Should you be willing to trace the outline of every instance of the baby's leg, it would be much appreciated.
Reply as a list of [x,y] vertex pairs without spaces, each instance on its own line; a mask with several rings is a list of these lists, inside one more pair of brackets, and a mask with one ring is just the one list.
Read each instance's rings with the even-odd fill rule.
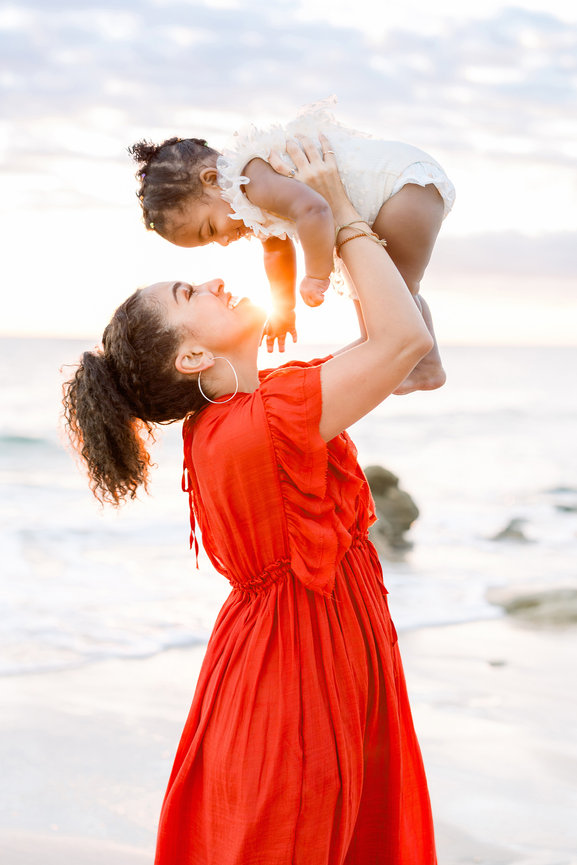
[[421,361],[394,393],[403,394],[416,390],[431,390],[442,386],[446,379],[434,333],[432,319],[429,308],[419,293],[421,280],[430,259],[437,236],[443,220],[444,208],[443,199],[434,185],[421,186],[414,184],[407,184],[383,204],[373,226],[374,231],[387,241],[387,250],[402,276],[422,313],[426,324],[435,341],[430,353]]

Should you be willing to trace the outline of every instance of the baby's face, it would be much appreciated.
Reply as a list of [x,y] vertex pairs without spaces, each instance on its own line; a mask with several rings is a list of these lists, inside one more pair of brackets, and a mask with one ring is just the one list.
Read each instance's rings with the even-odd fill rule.
[[224,246],[250,233],[250,231],[241,220],[234,218],[229,204],[222,199],[219,188],[211,187],[205,190],[204,197],[197,199],[190,199],[183,207],[176,210],[170,215],[170,229],[164,232],[164,236],[175,245],[188,248],[205,245],[212,242],[216,242]]

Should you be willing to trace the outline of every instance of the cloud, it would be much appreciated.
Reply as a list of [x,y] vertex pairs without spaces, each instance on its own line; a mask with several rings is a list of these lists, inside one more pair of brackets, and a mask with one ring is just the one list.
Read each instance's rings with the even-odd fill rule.
[[[5,163],[22,171],[50,170],[50,159],[68,153],[83,158],[123,158],[122,151],[136,133],[153,135],[158,131],[208,135],[247,121],[291,117],[298,106],[334,92],[338,93],[341,119],[387,137],[405,139],[433,150],[499,154],[557,164],[577,162],[577,74],[577,26],[550,15],[512,8],[482,20],[449,20],[436,32],[419,32],[419,27],[390,29],[377,41],[362,30],[333,25],[329,19],[300,20],[297,6],[289,0],[241,0],[215,6],[182,0],[107,0],[79,5],[75,0],[22,0],[18,7],[5,7],[0,16],[0,52],[4,66],[0,75]],[[204,118],[208,129],[184,127]]]
[[453,133],[472,123],[493,128],[497,123],[513,130],[519,117],[526,125],[525,107],[533,111],[540,105],[569,107],[576,100],[577,28],[549,16],[511,8],[491,20],[457,21],[437,35],[419,34],[418,29],[389,31],[377,46],[361,31],[331,25],[330,21],[300,21],[290,2],[271,4],[262,0],[243,1],[234,9],[212,8],[200,3],[141,3],[124,0],[113,4],[35,3],[30,0],[21,6],[21,24],[0,31],[0,44],[7,68],[4,93],[8,108],[20,117],[35,112],[78,110],[89,100],[122,107],[134,118],[146,114],[151,124],[166,124],[173,107],[187,104],[243,112],[275,106],[277,113],[336,90],[357,117],[387,122],[408,111],[432,118],[436,110],[439,131],[449,122]]
[[[536,237],[512,231],[499,232],[488,232],[466,237],[440,237],[434,255],[435,270],[481,276],[490,275],[523,277],[546,281],[561,278],[569,280],[577,278],[577,232],[571,231],[550,233]],[[574,285],[570,288],[574,296]]]

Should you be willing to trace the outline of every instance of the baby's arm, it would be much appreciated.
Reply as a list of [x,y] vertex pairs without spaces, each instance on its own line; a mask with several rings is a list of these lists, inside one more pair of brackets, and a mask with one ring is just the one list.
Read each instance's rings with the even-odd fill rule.
[[295,179],[280,175],[264,160],[255,158],[243,169],[243,173],[250,178],[251,183],[246,186],[245,193],[251,202],[262,209],[294,221],[303,249],[306,271],[301,290],[313,288],[319,290],[318,300],[310,305],[317,305],[322,302],[322,290],[328,288],[328,281],[333,265],[334,223],[330,208],[324,198],[309,187]]
[[290,333],[294,342],[297,338],[295,322],[295,311],[296,258],[293,242],[288,238],[283,239],[276,237],[272,237],[263,241],[264,261],[265,270],[271,287],[272,303],[272,311],[265,325],[264,335],[266,339],[268,352],[274,349],[274,342],[277,338],[279,351],[284,351],[286,334]]

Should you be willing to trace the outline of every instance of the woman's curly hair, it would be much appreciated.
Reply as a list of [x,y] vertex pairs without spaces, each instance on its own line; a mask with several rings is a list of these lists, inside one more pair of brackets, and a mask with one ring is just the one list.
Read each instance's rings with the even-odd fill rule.
[[128,152],[140,166],[135,175],[140,184],[137,194],[142,208],[144,224],[148,230],[153,230],[163,236],[169,229],[170,221],[167,217],[167,212],[180,209],[188,200],[201,198],[203,191],[199,173],[205,165],[216,162],[218,152],[209,147],[204,139],[190,138],[184,139],[173,137],[157,145],[145,140],[140,141],[128,148]]
[[99,501],[119,505],[128,498],[134,499],[140,484],[146,488],[151,460],[146,445],[154,436],[154,423],[169,424],[201,409],[208,404],[198,390],[196,376],[186,376],[176,370],[174,362],[182,337],[182,332],[165,325],[159,305],[152,299],[146,298],[139,289],[117,309],[103,335],[101,348],[84,353],[74,375],[63,387],[64,416],[68,435],[72,444],[87,465],[91,490]]

